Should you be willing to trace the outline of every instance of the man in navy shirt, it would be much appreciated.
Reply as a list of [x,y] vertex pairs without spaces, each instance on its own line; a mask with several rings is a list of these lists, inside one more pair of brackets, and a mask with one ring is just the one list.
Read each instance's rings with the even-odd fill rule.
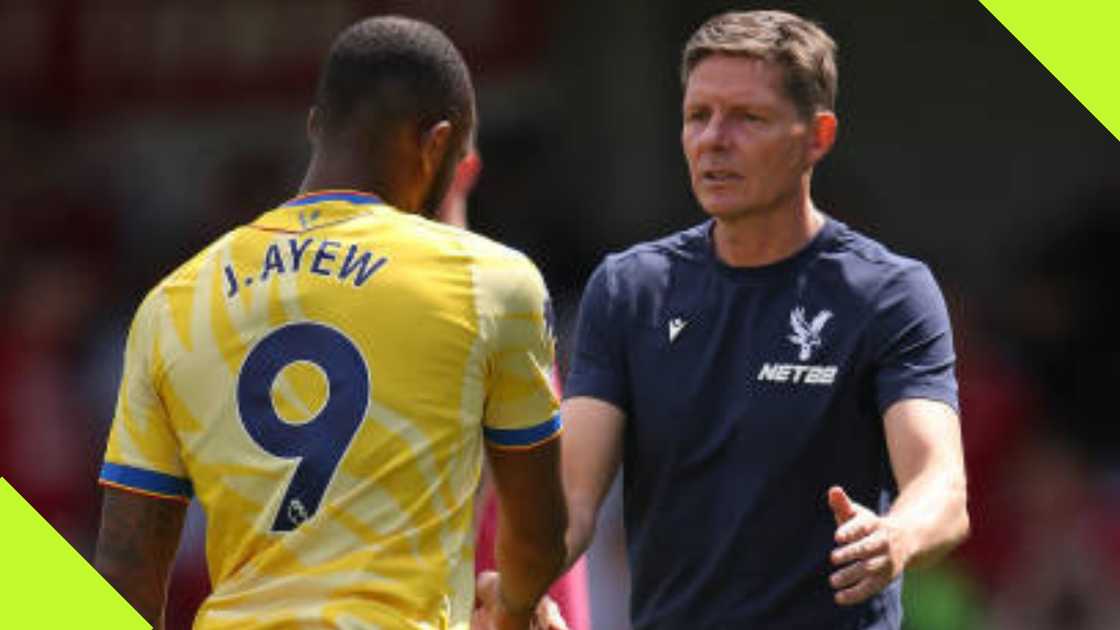
[[571,523],[567,539],[572,561],[587,547],[600,503],[619,465],[623,465],[625,519],[633,581],[631,609],[635,629],[778,628],[900,628],[900,576],[906,568],[938,557],[965,538],[968,524],[951,332],[943,298],[926,265],[895,254],[814,208],[810,193],[811,170],[830,150],[836,135],[834,42],[819,27],[787,12],[760,11],[716,16],[697,31],[684,49],[682,142],[695,196],[711,219],[697,227],[606,257],[586,287],[562,415],[567,427],[563,463]]

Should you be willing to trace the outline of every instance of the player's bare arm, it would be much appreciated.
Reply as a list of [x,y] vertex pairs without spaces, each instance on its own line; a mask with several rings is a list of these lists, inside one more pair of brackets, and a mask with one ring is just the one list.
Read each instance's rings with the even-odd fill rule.
[[966,487],[959,419],[955,411],[943,403],[920,399],[898,401],[888,409],[884,419],[886,440],[893,471],[899,490],[899,496],[887,514],[882,516],[850,500],[840,487],[829,489],[828,500],[838,524],[835,538],[838,545],[830,559],[839,569],[829,577],[838,604],[849,605],[864,601],[884,588],[906,568],[927,564],[941,557],[965,539],[970,528],[966,504]]
[[163,615],[169,574],[179,542],[187,506],[183,501],[150,497],[105,486],[100,529],[95,558],[95,567],[140,614],[157,629],[163,626]]
[[496,590],[498,612],[493,626],[501,630],[508,628],[527,628],[539,601],[553,581],[561,574],[565,557],[564,537],[568,520],[560,478],[561,439],[553,438],[547,442],[525,449],[500,448],[488,443],[487,453],[499,499],[499,525],[496,546],[496,558],[501,581]]
[[565,447],[562,455],[564,488],[569,516],[569,524],[566,539],[567,555],[565,568],[572,566],[591,544],[599,509],[621,464],[623,432],[625,413],[613,404],[590,397],[574,397],[564,401],[561,407],[561,415],[565,423]]

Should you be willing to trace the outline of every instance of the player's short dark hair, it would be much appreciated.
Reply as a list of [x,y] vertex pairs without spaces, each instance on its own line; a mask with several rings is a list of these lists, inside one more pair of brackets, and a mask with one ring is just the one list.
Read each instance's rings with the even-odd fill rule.
[[762,59],[782,67],[786,92],[803,116],[807,118],[817,111],[834,111],[838,80],[835,56],[836,45],[832,38],[817,24],[788,12],[772,10],[729,12],[711,18],[692,35],[684,48],[681,70],[682,83],[686,85],[690,74],[699,62],[714,54],[734,55]]
[[359,112],[371,112],[375,133],[405,122],[417,123],[424,129],[444,119],[452,123],[456,137],[464,138],[474,124],[474,92],[469,71],[463,57],[448,37],[437,28],[425,22],[398,16],[379,16],[356,22],[337,36],[324,63],[315,98],[327,132],[340,130]]

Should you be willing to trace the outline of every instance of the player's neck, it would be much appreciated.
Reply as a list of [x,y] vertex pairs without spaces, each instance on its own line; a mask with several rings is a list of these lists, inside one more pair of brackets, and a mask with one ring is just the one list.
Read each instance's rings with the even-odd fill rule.
[[789,207],[777,208],[769,212],[744,214],[732,217],[716,217],[712,235],[715,254],[724,263],[733,267],[758,267],[779,262],[794,255],[806,246],[825,224],[824,215],[814,208],[808,196]]
[[395,185],[393,177],[379,177],[375,169],[367,167],[359,168],[357,160],[333,159],[321,153],[316,153],[312,157],[299,192],[304,193],[325,190],[352,190],[370,193],[375,195],[387,204],[403,210],[411,210],[415,204],[404,186]]

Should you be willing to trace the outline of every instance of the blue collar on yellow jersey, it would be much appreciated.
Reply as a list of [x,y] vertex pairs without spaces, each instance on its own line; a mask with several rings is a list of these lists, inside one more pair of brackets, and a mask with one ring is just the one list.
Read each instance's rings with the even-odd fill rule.
[[283,206],[300,206],[329,201],[340,201],[362,205],[383,203],[375,194],[351,190],[326,190],[306,193],[298,196],[283,204]]

